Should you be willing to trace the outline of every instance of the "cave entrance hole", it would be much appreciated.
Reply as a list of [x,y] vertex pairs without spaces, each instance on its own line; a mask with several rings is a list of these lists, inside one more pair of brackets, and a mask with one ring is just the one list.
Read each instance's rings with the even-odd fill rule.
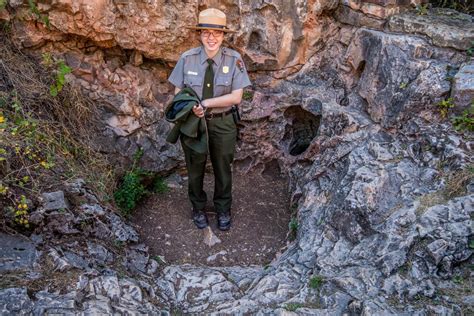
[[[313,140],[318,134],[321,121],[321,115],[316,115],[298,106],[292,106],[285,111],[284,115],[289,124],[287,125],[284,139],[286,139],[288,144],[288,153],[293,156],[298,156],[305,152]],[[319,100],[312,100],[310,106],[320,113],[322,105]]]

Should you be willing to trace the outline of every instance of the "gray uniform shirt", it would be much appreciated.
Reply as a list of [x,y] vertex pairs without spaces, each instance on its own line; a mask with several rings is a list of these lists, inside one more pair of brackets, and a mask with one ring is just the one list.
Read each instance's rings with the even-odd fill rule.
[[[251,85],[249,78],[240,54],[232,49],[221,47],[218,53],[213,57],[214,81],[214,97],[216,97],[231,93],[232,91],[244,88]],[[203,83],[206,69],[208,65],[206,61],[208,57],[202,46],[187,51],[182,54],[179,59],[168,80],[175,86],[181,89],[186,86],[191,88],[202,98]],[[225,112],[232,107],[226,107],[224,108],[213,108],[212,113]]]

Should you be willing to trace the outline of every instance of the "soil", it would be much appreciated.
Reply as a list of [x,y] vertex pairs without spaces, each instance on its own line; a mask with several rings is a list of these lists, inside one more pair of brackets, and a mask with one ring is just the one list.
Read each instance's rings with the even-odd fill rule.
[[287,243],[288,225],[290,218],[290,214],[287,179],[281,175],[278,168],[270,167],[261,172],[251,172],[244,174],[234,168],[233,179],[233,188],[232,225],[229,231],[220,231],[217,227],[217,221],[216,214],[212,205],[213,187],[213,173],[207,172],[205,178],[205,190],[208,196],[208,204],[206,210],[212,231],[221,242],[209,247],[203,240],[209,237],[209,229],[197,229],[191,220],[191,205],[187,197],[187,181],[183,183],[181,188],[170,188],[168,192],[154,195],[148,198],[134,213],[132,221],[139,233],[142,241],[149,247],[151,257],[156,256],[162,256],[167,264],[180,264],[189,263],[210,266],[235,266],[264,265],[269,264]]

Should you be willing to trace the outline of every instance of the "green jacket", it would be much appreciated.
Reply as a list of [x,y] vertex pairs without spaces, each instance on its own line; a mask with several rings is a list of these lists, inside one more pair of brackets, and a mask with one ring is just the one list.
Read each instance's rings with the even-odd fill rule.
[[[167,121],[175,124],[174,126],[168,135],[166,141],[174,144],[181,137],[184,143],[193,150],[202,154],[208,152],[207,131],[205,119],[197,117],[193,112],[192,108],[199,103],[199,99],[193,89],[189,88],[184,88],[177,94],[175,96],[172,101],[167,107],[165,111],[165,116]],[[173,118],[172,114],[174,107],[178,105],[182,107]]]

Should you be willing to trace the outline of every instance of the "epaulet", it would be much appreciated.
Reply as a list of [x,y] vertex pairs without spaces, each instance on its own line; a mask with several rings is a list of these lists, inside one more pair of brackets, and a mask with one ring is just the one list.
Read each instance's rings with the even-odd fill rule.
[[225,47],[222,49],[222,53],[225,55],[236,57],[236,58],[241,59],[241,55],[236,51],[232,49]]
[[201,50],[201,47],[195,47],[197,48],[193,48],[186,51],[182,54],[182,57],[193,55],[199,54]]
[[231,56],[235,58],[235,63],[238,69],[242,72],[246,71],[245,70],[245,65],[240,54],[236,51],[228,48],[223,48],[222,53],[225,55]]

